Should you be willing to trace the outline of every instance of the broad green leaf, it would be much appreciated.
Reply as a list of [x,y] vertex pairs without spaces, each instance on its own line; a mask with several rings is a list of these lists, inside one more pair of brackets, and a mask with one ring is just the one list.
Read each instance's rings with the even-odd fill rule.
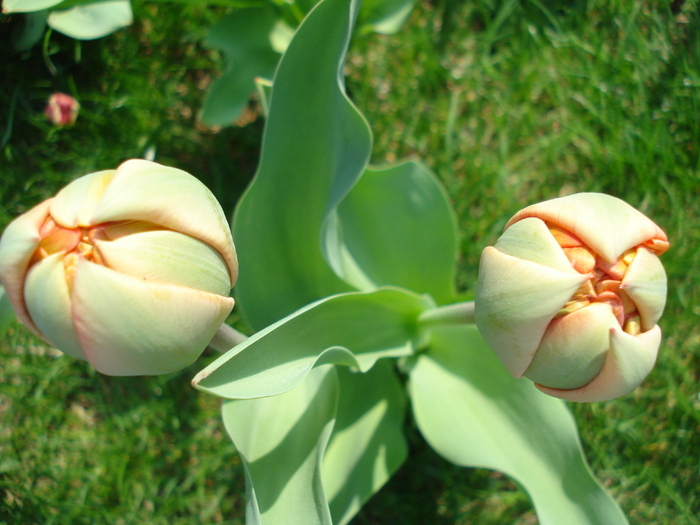
[[367,123],[345,94],[342,73],[345,54],[358,5],[355,0],[324,0],[315,7],[300,26],[281,61],[275,76],[270,103],[270,111],[263,138],[262,156],[256,177],[239,203],[234,218],[234,240],[238,249],[241,278],[236,288],[238,302],[252,327],[259,330],[311,302],[352,289],[331,270],[322,250],[321,241],[324,222],[363,172],[370,154],[371,138]]
[[393,360],[382,360],[366,373],[357,373],[341,367],[337,368],[340,385],[340,394],[335,427],[323,461],[322,476],[326,495],[330,503],[331,514],[335,525],[345,525],[358,512],[367,499],[385,484],[406,458],[408,449],[402,429],[405,418],[406,394],[395,372]]
[[420,356],[410,372],[409,392],[416,421],[425,438],[436,451],[448,460],[458,465],[496,469],[512,477],[522,485],[532,498],[541,525],[588,525],[597,524],[614,525],[627,523],[622,511],[594,478],[583,455],[574,420],[563,402],[540,393],[529,380],[515,380],[503,368],[474,326],[435,329],[431,334],[429,350]]
[[97,3],[103,3],[111,0],[3,0],[2,5],[2,9],[4,13],[34,12],[49,9],[68,9],[80,5],[85,5]]
[[352,292],[329,297],[307,306],[284,319],[257,333],[219,358],[199,373],[192,382],[195,387],[217,396],[233,399],[244,399],[276,395],[289,390],[298,385],[312,368],[320,364],[334,363],[352,367],[364,372],[370,369],[379,358],[409,356],[413,350],[413,341],[417,336],[417,318],[421,312],[431,307],[431,302],[424,297],[399,289],[381,289],[370,293]]
[[95,4],[81,5],[65,10],[57,10],[50,13],[47,22],[50,27],[70,37],[83,40],[89,40],[102,37],[129,25],[133,22],[133,14],[129,0],[112,0]]
[[338,398],[338,381],[335,367],[323,366],[314,369],[296,389],[277,396],[259,399],[229,401],[223,404],[222,413],[225,427],[240,455],[245,469],[247,494],[246,525],[332,525],[331,518],[321,479],[321,467],[324,453],[333,428]]
[[59,4],[64,0],[3,0],[2,5],[2,10],[4,13],[31,12],[38,11],[50,8]]
[[[210,46],[222,49],[226,53],[229,63],[223,77],[213,84],[208,94],[201,118],[204,122],[214,125],[229,125],[238,118],[253,91],[253,80],[256,76],[271,78],[281,53],[285,52],[295,32],[298,20],[314,6],[316,0],[271,0],[277,9],[274,14],[268,9],[256,7],[245,11],[265,12],[274,18],[261,25],[254,19],[252,25],[246,25],[246,18],[240,16],[240,10],[232,13],[213,29],[207,42]],[[414,7],[415,0],[371,0],[362,4],[359,26],[363,32],[373,31],[385,34],[394,34],[403,25]],[[175,0],[184,3],[188,0]],[[271,50],[276,54],[270,55]]]
[[363,176],[338,207],[338,225],[340,231],[334,244],[327,235],[327,250],[336,254],[329,257],[338,273],[356,287],[392,285],[431,295],[439,305],[454,301],[454,284],[457,253],[457,233],[455,220],[447,197],[441,185],[425,167],[415,162],[407,162],[393,167],[366,170]]
[[281,55],[273,50],[270,38],[276,23],[276,18],[272,10],[266,7],[255,7],[233,11],[213,27],[205,41],[206,45],[223,51],[227,60],[226,70],[223,75],[212,84],[206,99],[201,117],[202,121],[211,125],[227,125],[236,120],[246,105],[254,89],[254,81],[256,77],[271,78]]
[[46,28],[46,24],[49,12],[43,9],[42,11],[28,13],[23,16],[21,21],[18,25],[18,30],[13,35],[13,46],[16,51],[25,51],[31,49],[41,38]]
[[397,32],[404,24],[412,11],[415,4],[415,0],[364,0],[358,25],[369,28],[377,33],[389,35]]

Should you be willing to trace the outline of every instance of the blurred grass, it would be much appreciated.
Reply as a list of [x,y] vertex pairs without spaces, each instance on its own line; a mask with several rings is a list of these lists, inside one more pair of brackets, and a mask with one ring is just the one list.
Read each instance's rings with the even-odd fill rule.
[[[577,191],[601,191],[619,196],[644,211],[667,231],[673,247],[663,258],[669,277],[669,303],[661,324],[665,337],[657,366],[643,386],[627,397],[607,403],[572,405],[590,463],[634,524],[700,524],[700,419],[698,297],[700,228],[700,19],[697,2],[509,0],[438,0],[420,3],[405,29],[395,36],[365,35],[354,41],[347,67],[349,92],[371,123],[375,138],[374,162],[383,163],[414,155],[432,167],[447,187],[458,214],[462,235],[459,286],[467,290],[475,280],[480,250],[494,242],[508,218],[525,204]],[[241,466],[218,418],[218,401],[191,390],[189,380],[211,355],[181,373],[159,378],[109,378],[45,348],[16,324],[0,346],[0,523],[243,523],[244,483]],[[195,122],[206,87],[221,67],[221,56],[200,46],[208,27],[226,11],[222,9],[149,3],[137,7],[135,26],[106,38],[80,44],[53,33],[46,51],[58,74],[49,73],[40,47],[19,56],[7,49],[12,18],[0,22],[0,53],[9,58],[0,68],[1,163],[0,226],[56,191],[69,179],[154,151],[155,160],[190,171],[211,187],[229,211],[255,169],[263,122],[221,130],[205,128]],[[359,524],[535,524],[531,504],[516,485],[499,473],[454,467],[433,454],[418,435],[410,434],[412,459],[354,521]],[[57,89],[75,95],[83,106],[75,127],[53,129],[41,114],[48,95]]]

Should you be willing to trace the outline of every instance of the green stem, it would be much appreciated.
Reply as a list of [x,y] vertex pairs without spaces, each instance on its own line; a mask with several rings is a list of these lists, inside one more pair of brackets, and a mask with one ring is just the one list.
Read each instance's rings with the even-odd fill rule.
[[226,352],[247,339],[247,336],[228,325],[224,323],[220,327],[208,346],[213,349],[222,353]]
[[475,301],[469,301],[440,307],[428,310],[424,312],[419,316],[418,321],[419,326],[423,328],[439,325],[467,325],[475,323],[474,310]]

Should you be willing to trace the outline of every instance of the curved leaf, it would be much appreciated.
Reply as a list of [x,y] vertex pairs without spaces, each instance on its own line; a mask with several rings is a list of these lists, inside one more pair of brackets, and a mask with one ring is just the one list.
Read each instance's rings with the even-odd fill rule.
[[413,348],[412,342],[417,336],[417,318],[420,313],[432,305],[426,298],[401,289],[381,289],[370,293],[354,292],[328,297],[300,310],[254,335],[219,358],[199,373],[192,382],[195,387],[214,395],[232,399],[244,399],[275,395],[290,390],[299,384],[312,368],[320,364],[332,363],[346,365],[364,372],[370,369],[379,358],[411,355]]
[[[456,222],[447,197],[441,185],[425,167],[415,162],[406,162],[395,166],[378,169],[368,169],[339,206],[337,212],[340,232],[335,243],[327,242],[327,250],[338,254],[329,257],[338,273],[360,289],[370,283],[373,287],[386,285],[399,286],[420,293],[429,293],[439,305],[454,301],[454,287],[457,253],[457,237]],[[356,279],[358,269],[362,278]]]
[[420,355],[410,374],[409,392],[416,421],[425,438],[438,453],[455,464],[496,469],[516,479],[531,496],[541,525],[556,525],[627,524],[621,510],[594,478],[583,455],[574,420],[563,402],[540,393],[529,380],[515,380],[505,371],[474,326],[435,329],[432,333],[428,353]]
[[343,525],[349,522],[369,497],[380,489],[407,458],[408,447],[402,430],[405,417],[406,395],[390,360],[379,361],[367,374],[355,373],[346,368],[337,367],[340,386],[340,394],[335,427],[323,460],[322,475],[326,495],[330,502],[330,510],[335,525]]
[[246,525],[333,525],[321,479],[321,467],[324,453],[333,428],[338,398],[338,383],[335,367],[323,366],[313,370],[297,388],[278,396],[259,399],[229,401],[223,404],[222,413],[225,426],[239,453],[245,467],[247,495]]
[[411,13],[415,4],[415,0],[368,0],[363,2],[359,24],[361,26],[368,27],[372,30],[378,33],[388,35],[396,33],[405,22]]
[[64,0],[3,0],[2,5],[2,9],[4,13],[29,12],[41,11],[55,6],[61,3]]
[[342,75],[344,58],[358,5],[356,1],[326,0],[316,6],[302,23],[279,65],[273,86],[258,173],[239,203],[234,218],[234,240],[238,249],[241,278],[236,289],[238,302],[252,327],[259,330],[313,301],[352,289],[329,268],[321,247],[321,234],[327,217],[364,171],[370,153],[371,137],[367,123],[345,94]]
[[202,121],[211,125],[227,125],[236,120],[246,105],[254,89],[255,77],[272,77],[280,56],[272,47],[270,36],[275,26],[276,18],[272,10],[265,7],[254,7],[235,11],[225,17],[212,28],[205,41],[206,46],[221,49],[225,54],[227,63],[224,75],[213,83],[207,95],[201,117]]
[[133,22],[133,16],[130,0],[112,0],[88,5],[79,5],[66,10],[57,10],[50,13],[47,21],[48,25],[57,31],[76,39],[89,40],[100,38],[129,25]]
[[31,49],[40,40],[44,33],[49,13],[46,9],[39,11],[26,13],[12,34],[13,40],[13,48],[18,51],[22,52]]

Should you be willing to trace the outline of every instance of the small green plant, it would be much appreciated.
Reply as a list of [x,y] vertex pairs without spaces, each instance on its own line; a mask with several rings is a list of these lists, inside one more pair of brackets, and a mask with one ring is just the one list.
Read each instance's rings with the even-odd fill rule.
[[[563,402],[538,391],[530,381],[509,376],[481,336],[474,319],[498,350],[508,340],[507,365],[521,344],[530,355],[539,349],[535,339],[556,324],[557,311],[579,318],[566,310],[585,286],[619,277],[616,287],[587,294],[579,312],[604,311],[610,324],[580,322],[572,337],[604,336],[594,359],[594,400],[603,400],[630,392],[650,370],[641,354],[659,348],[657,321],[665,299],[665,273],[652,259],[668,247],[665,236],[650,220],[614,198],[586,195],[544,203],[531,212],[541,218],[518,221],[495,246],[514,261],[507,268],[537,267],[538,275],[555,273],[561,284],[555,291],[526,272],[488,271],[473,302],[455,292],[458,231],[444,188],[423,164],[411,161],[380,167],[368,166],[372,142],[368,123],[345,94],[342,69],[359,6],[355,1],[321,0],[300,25],[277,68],[272,88],[261,92],[268,115],[258,173],[235,209],[232,233],[238,248],[241,275],[235,297],[251,333],[249,338],[225,325],[210,344],[226,352],[193,379],[194,387],[224,399],[222,419],[246,469],[247,522],[266,524],[347,524],[407,459],[408,446],[403,429],[408,406],[423,437],[442,457],[459,466],[482,466],[502,471],[518,481],[531,497],[541,523],[627,523],[624,514],[593,476],[584,457],[574,422]],[[225,304],[215,314],[176,290],[202,287],[235,280],[236,258],[221,232],[222,215],[208,206],[188,206],[197,185],[180,172],[144,161],[129,161],[117,169],[82,178],[7,227],[0,256],[2,278],[11,300],[36,332],[110,374],[155,373],[185,367],[200,350],[196,342],[231,309],[217,284],[217,301]],[[152,248],[141,242],[127,259],[117,257],[120,241],[154,233],[178,239]],[[507,292],[508,284],[520,285],[546,287],[527,309],[513,303],[531,295]],[[110,283],[107,304],[89,306],[102,288],[87,278],[102,275]],[[190,245],[196,258],[167,256]],[[192,337],[192,352],[181,362],[182,343]],[[539,387],[548,393],[567,398],[569,390]],[[591,268],[581,265],[581,250],[593,260]],[[205,242],[216,249],[204,265]],[[535,220],[539,230],[517,236]],[[568,349],[567,337],[551,344]],[[183,305],[195,308],[188,320]],[[589,218],[583,228],[575,217]],[[197,189],[205,204],[212,199]],[[587,388],[577,383],[570,392]]]

